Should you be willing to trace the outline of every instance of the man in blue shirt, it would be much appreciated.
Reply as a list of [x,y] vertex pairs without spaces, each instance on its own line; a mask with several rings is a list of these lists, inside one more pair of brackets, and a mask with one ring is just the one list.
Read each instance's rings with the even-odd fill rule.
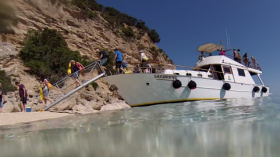
[[122,54],[116,47],[115,52],[115,57],[113,61],[113,62],[116,61],[116,65],[117,73],[118,75],[120,73],[120,69],[122,64],[123,57],[122,59]]

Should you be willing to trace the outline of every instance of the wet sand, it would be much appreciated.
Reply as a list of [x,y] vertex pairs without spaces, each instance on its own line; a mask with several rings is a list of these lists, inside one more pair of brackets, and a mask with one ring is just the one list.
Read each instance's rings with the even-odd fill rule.
[[71,116],[73,114],[63,113],[58,113],[50,112],[44,111],[46,112],[29,112],[21,113],[23,112],[7,113],[0,113],[0,126],[5,125],[10,125],[19,123],[32,122],[40,120],[50,119],[54,118],[58,118],[67,116]]

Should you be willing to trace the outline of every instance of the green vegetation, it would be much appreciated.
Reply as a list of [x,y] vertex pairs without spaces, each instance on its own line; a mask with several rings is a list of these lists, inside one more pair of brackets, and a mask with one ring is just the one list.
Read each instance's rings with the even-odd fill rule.
[[96,89],[97,91],[98,85],[98,83],[94,82],[91,83],[91,84],[95,91]]
[[69,61],[73,59],[85,65],[89,64],[91,62],[85,56],[81,56],[78,51],[71,51],[68,46],[62,35],[55,30],[46,28],[42,31],[29,31],[26,39],[25,40],[24,46],[19,55],[22,60],[27,67],[30,67],[30,73],[33,74],[39,78],[48,78],[52,82],[57,81],[62,77],[66,76],[68,67]]
[[5,95],[7,92],[12,92],[17,90],[18,89],[14,86],[15,85],[11,83],[11,78],[8,76],[6,74],[4,70],[0,70],[0,82],[2,85],[2,90]]
[[125,26],[122,30],[123,35],[126,37],[131,38],[135,36],[133,31],[131,27],[126,27],[125,29]]
[[[148,33],[149,36],[151,40],[155,43],[159,43],[160,41],[159,34],[153,29],[150,30],[145,24],[145,21],[139,20],[134,17],[128,15],[124,13],[122,13],[116,9],[112,7],[105,7],[94,0],[72,0],[74,5],[75,5],[80,8],[82,12],[86,17],[91,18],[95,18],[98,16],[92,12],[96,11],[100,12],[102,17],[109,23],[112,28],[117,28],[119,29],[124,27],[124,24],[128,26],[133,26],[138,28],[141,30],[140,33],[143,37],[144,33]],[[132,38],[137,37],[134,35],[130,35],[133,33],[129,32],[127,34],[127,30],[126,32],[123,32],[124,36]]]

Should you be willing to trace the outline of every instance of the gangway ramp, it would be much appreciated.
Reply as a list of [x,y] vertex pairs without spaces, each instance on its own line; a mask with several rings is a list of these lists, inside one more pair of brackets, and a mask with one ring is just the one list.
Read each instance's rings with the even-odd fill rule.
[[[59,85],[60,84],[64,84],[66,80],[71,78],[73,75],[73,74],[66,77],[54,84],[63,94],[63,96],[59,97],[59,98],[49,105],[43,108],[44,112],[45,111],[56,105],[63,100],[67,98],[78,91],[84,87],[88,86],[91,83],[99,79],[105,75],[107,74],[103,71],[98,62],[94,62],[88,66],[86,66],[84,70],[90,70],[90,72],[88,73],[83,81],[82,85],[79,86],[66,93],[63,93],[60,88]],[[97,68],[99,75],[90,79],[91,80],[87,80],[88,78],[95,68]]]

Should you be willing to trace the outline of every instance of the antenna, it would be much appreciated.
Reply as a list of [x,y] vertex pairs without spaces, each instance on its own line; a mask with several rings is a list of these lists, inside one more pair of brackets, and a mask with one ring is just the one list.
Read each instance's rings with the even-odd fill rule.
[[231,50],[230,38],[230,36],[228,32],[229,42],[229,47]]
[[229,48],[228,45],[229,47],[229,43],[228,36],[227,29],[226,27],[226,32],[227,44],[227,49]]

